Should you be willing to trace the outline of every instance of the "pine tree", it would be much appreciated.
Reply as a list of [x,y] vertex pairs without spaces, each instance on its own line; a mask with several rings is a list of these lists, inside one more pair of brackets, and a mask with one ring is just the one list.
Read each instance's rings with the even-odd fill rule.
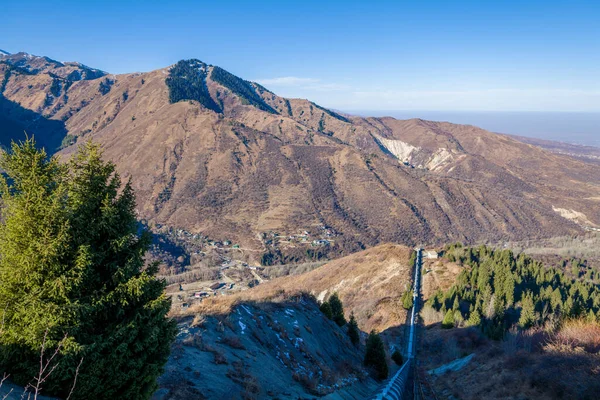
[[524,294],[524,295],[521,301],[521,312],[519,321],[519,325],[524,328],[529,328],[535,323],[536,319],[535,310],[535,306],[533,298],[533,294],[529,291]]
[[99,148],[91,143],[83,146],[68,165],[60,164],[55,157],[48,159],[44,150],[37,150],[32,139],[20,144],[13,144],[11,152],[3,155],[1,165],[9,178],[0,180],[3,201],[2,220],[0,224],[0,307],[5,311],[3,333],[0,337],[0,366],[18,383],[25,384],[38,373],[40,349],[44,339],[47,353],[62,343],[54,372],[44,384],[45,393],[66,397],[71,387],[77,365],[83,359],[77,378],[77,385],[71,399],[149,399],[157,386],[156,380],[167,360],[176,331],[175,323],[166,318],[171,303],[164,295],[165,282],[155,279],[156,265],[144,269],[144,255],[150,243],[149,233],[139,232],[134,210],[135,198],[129,182],[122,188],[113,164],[103,162]]
[[329,304],[331,308],[332,314],[332,319],[338,326],[342,326],[346,324],[346,320],[344,314],[343,306],[341,301],[338,296],[337,292],[331,296],[329,300]]
[[320,305],[320,309],[323,314],[329,319],[332,320],[333,318],[332,310],[329,302],[325,301]]
[[453,306],[452,305],[452,310],[456,310],[455,311],[459,309],[460,305],[458,298],[458,296],[457,295],[454,299]]
[[477,326],[481,325],[481,316],[480,312],[476,309],[471,312],[469,317],[467,321],[467,325],[470,326]]
[[442,322],[442,328],[447,329],[455,328],[454,327],[454,313],[452,310],[448,310],[445,315]]
[[366,346],[366,350],[364,362],[364,365],[368,367],[372,367],[375,372],[376,378],[380,380],[383,380],[387,378],[389,372],[386,357],[384,343],[376,331],[371,331],[367,339]]
[[353,312],[350,317],[350,319],[348,323],[348,335],[350,339],[350,340],[355,346],[359,344],[360,338],[358,326]]

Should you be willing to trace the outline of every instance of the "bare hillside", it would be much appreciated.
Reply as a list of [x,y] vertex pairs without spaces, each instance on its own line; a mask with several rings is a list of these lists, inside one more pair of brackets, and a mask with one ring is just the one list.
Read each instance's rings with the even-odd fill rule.
[[228,310],[239,301],[256,301],[269,298],[281,293],[292,294],[302,292],[311,293],[318,301],[323,301],[336,291],[340,295],[348,318],[351,312],[355,314],[360,329],[366,332],[375,329],[381,332],[404,325],[407,313],[402,307],[401,295],[411,287],[411,269],[409,262],[412,250],[404,246],[385,244],[335,260],[304,274],[278,278],[237,294],[206,299],[196,306],[191,307],[189,313],[203,313]]
[[352,345],[345,331],[323,315],[314,299],[303,295],[280,295],[255,301],[241,302],[221,314],[215,309],[197,316],[194,320],[184,320],[180,325],[181,331],[175,344],[164,374],[160,380],[161,389],[155,394],[154,399],[168,400],[183,399],[243,399],[266,398],[293,399],[325,396],[332,399],[359,399],[367,397],[377,386],[362,365],[362,348]]
[[[50,150],[60,142],[68,147],[61,152],[67,157],[75,145],[90,138],[103,144],[106,156],[115,161],[123,177],[132,177],[138,197],[139,215],[153,223],[184,229],[220,240],[226,239],[268,255],[273,262],[284,262],[288,254],[304,254],[310,249],[339,256],[387,241],[408,244],[517,239],[571,234],[600,224],[600,175],[595,164],[552,152],[471,126],[416,120],[399,121],[392,118],[361,118],[337,114],[307,100],[282,98],[257,84],[243,80],[218,67],[195,60],[181,61],[174,66],[146,73],[111,75],[73,63],[58,63],[25,54],[0,57],[0,73],[4,73],[0,113],[4,126],[14,126],[0,139],[5,146],[25,124]],[[269,240],[264,234],[276,233],[280,239],[323,227],[332,233],[328,240],[311,242]]]

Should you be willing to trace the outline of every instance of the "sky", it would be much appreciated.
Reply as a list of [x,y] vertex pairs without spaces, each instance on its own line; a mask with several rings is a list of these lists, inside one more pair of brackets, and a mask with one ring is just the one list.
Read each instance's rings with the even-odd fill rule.
[[147,71],[167,66],[181,59],[195,58],[222,67],[243,78],[259,82],[279,95],[306,98],[328,107],[340,110],[537,111],[600,112],[600,1],[510,1],[426,1],[256,1],[95,1],[21,1],[0,0],[0,49],[12,52],[24,51],[64,61],[77,61],[113,73]]

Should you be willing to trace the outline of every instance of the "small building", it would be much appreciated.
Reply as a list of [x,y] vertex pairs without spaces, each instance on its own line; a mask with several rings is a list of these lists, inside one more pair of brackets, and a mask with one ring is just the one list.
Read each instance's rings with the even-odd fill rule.
[[439,254],[437,251],[431,250],[426,250],[428,251],[424,251],[424,257],[428,259],[437,259],[439,258]]
[[210,286],[210,290],[211,288],[214,292],[215,291],[225,286],[225,283],[219,282],[217,282]]

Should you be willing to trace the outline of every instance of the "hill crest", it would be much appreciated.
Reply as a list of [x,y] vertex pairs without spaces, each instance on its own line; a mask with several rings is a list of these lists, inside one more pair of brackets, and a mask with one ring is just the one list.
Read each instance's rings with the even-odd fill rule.
[[[143,73],[111,75],[73,63],[54,64],[50,59],[21,57],[18,67],[0,58],[0,74],[3,78],[0,118],[14,128],[0,138],[4,146],[23,129],[34,132],[43,144],[67,147],[60,153],[68,156],[77,144],[90,138],[103,144],[106,156],[115,161],[122,176],[133,177],[140,217],[148,221],[235,242],[278,260],[310,250],[330,254],[344,254],[383,242],[396,242],[408,244],[519,239],[569,234],[600,226],[600,181],[597,166],[471,126],[411,119],[369,118],[342,115],[307,100],[282,98],[260,85],[235,76],[218,67],[196,60],[196,88],[187,77],[180,83],[183,91],[197,96],[174,96],[168,82],[178,65],[190,67],[190,61],[182,61],[169,68]],[[336,234],[317,243],[282,239],[325,226]],[[563,216],[582,214],[591,226],[587,227]],[[264,239],[271,233],[277,233],[278,240]],[[74,72],[82,79],[68,80]]]

